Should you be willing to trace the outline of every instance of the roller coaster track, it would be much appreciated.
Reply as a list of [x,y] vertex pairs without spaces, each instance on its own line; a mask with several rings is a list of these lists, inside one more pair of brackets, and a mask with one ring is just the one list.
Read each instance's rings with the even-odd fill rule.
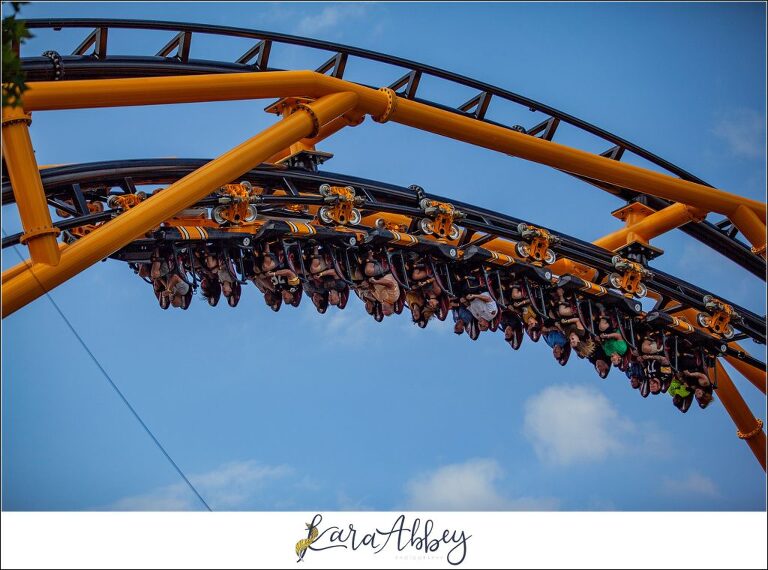
[[[350,57],[376,61],[409,71],[393,82],[386,81],[400,96],[431,106],[506,128],[521,128],[501,124],[486,117],[493,97],[525,107],[538,115],[536,124],[524,128],[526,133],[553,141],[560,123],[569,125],[605,141],[610,147],[600,154],[618,161],[630,153],[648,161],[660,169],[683,179],[707,186],[711,185],[682,168],[629,141],[585,121],[542,103],[504,89],[451,72],[405,59],[349,46],[283,34],[230,27],[155,21],[83,19],[34,19],[25,21],[28,28],[94,28],[71,55],[62,55],[60,67],[54,66],[50,57],[25,57],[22,63],[30,81],[49,81],[58,79],[57,70],[63,70],[63,79],[119,78],[226,73],[247,73],[257,71],[282,71],[269,66],[269,57],[273,44],[286,44],[334,53],[331,58],[317,68],[341,80]],[[737,228],[726,219],[715,224],[710,222],[685,223],[681,230],[730,259],[756,276],[766,280],[766,262],[737,237]],[[110,29],[158,30],[172,32],[175,37],[153,56],[108,56],[108,33]],[[194,34],[209,34],[257,40],[257,44],[234,62],[224,62],[190,58],[190,51]],[[455,108],[417,97],[420,80],[427,75],[477,90],[478,95]],[[669,201],[582,176],[577,177],[626,201],[641,200],[655,211],[671,205]]]
[[[747,338],[765,344],[765,317],[647,265],[656,253],[644,240],[613,251],[535,224],[426,192],[318,170],[318,162],[285,160],[316,155],[313,145],[343,126],[355,126],[369,113],[378,123],[392,120],[546,164],[642,207],[640,221],[685,208],[685,215],[646,239],[677,227],[765,280],[765,205],[719,191],[688,172],[634,144],[575,117],[506,90],[436,68],[366,50],[299,37],[229,27],[127,20],[26,20],[28,28],[94,28],[72,54],[21,58],[31,84],[22,112],[4,111],[4,160],[11,178],[2,178],[2,204],[17,204],[25,232],[4,238],[2,248],[21,243],[29,246],[32,260],[3,273],[4,317],[104,256],[135,264],[148,263],[158,246],[189,247],[214,243],[251,254],[265,242],[286,243],[326,241],[345,250],[364,248],[385,252],[415,252],[444,265],[450,290],[451,271],[481,271],[490,289],[489,273],[521,275],[546,292],[559,285],[581,299],[611,299],[631,325],[657,328],[672,336],[687,336],[711,358],[725,357],[765,392],[765,365],[734,342]],[[284,118],[267,134],[258,136],[216,160],[166,159],[115,161],[51,167],[40,170],[23,150],[29,145],[26,111],[252,98],[283,97],[271,109]],[[719,363],[711,365],[721,378],[718,393],[745,439],[765,469],[765,436]],[[153,56],[108,56],[109,29],[170,31],[174,37]],[[257,43],[233,63],[190,58],[194,33],[254,39]],[[335,54],[313,73],[277,70],[268,65],[272,44],[290,44]],[[378,90],[342,79],[350,56],[407,69],[406,75]],[[427,75],[475,89],[478,95],[454,108],[417,97],[420,80]],[[211,220],[206,212],[232,202],[220,193],[225,184],[260,190],[247,199],[256,217],[246,222]],[[520,105],[546,117],[530,128],[500,124],[486,117],[493,97]],[[561,123],[591,134],[613,146],[593,158],[552,142]],[[354,188],[358,221],[323,219],[322,211],[343,201],[322,191],[326,188]],[[457,212],[452,236],[436,236],[431,229],[424,201]],[[284,142],[255,163],[237,162],[238,149],[248,144],[260,149],[289,129]],[[712,317],[712,298],[733,313],[730,332],[714,331],[704,322]],[[115,207],[113,197],[137,197],[140,185],[179,189],[135,200],[130,207]],[[552,258],[535,258],[525,227],[546,235]],[[616,284],[617,259],[642,281],[642,290]],[[205,210],[204,230],[193,236],[185,229],[197,223],[177,213],[192,207]],[[651,163],[667,176],[628,165],[613,166],[630,153]],[[84,229],[73,244],[59,250],[52,246],[58,233]],[[645,313],[635,298],[648,291],[657,304]],[[53,223],[46,206],[55,206],[66,217]],[[710,211],[727,218],[715,225],[702,219]],[[276,152],[303,141],[303,152]],[[212,176],[212,165],[237,164]],[[496,141],[502,131],[516,152]],[[736,237],[739,231],[753,243],[752,248]],[[216,80],[227,83],[228,89],[213,89]],[[138,79],[157,82],[152,85],[132,82]],[[60,90],[60,79],[73,89]],[[641,231],[628,221],[628,232]],[[654,180],[665,188],[655,192]],[[248,277],[243,264],[240,279]],[[635,332],[624,336],[634,342]]]
[[[169,185],[203,166],[210,160],[153,159],[149,160],[115,161],[65,166],[44,169],[41,176],[50,205],[61,207],[66,200],[72,199],[73,188],[76,184],[87,200],[114,188],[119,193],[136,186],[153,185]],[[325,172],[313,173],[298,169],[277,168],[265,165],[241,177],[257,186],[292,188],[301,194],[301,198],[293,201],[284,197],[275,197],[281,206],[323,204],[316,188],[325,183],[359,188],[368,199],[360,208],[365,212],[382,212],[418,218],[422,214],[413,190],[364,179]],[[452,200],[453,205],[468,215],[462,220],[462,227],[477,234],[496,236],[520,242],[519,223],[536,224]],[[551,247],[557,254],[597,269],[604,276],[615,270],[612,263],[613,253],[573,237],[545,228],[560,240]],[[654,269],[653,276],[644,281],[650,288],[663,294],[666,300],[672,300],[699,311],[707,311],[703,298],[712,294],[674,277]],[[735,340],[750,338],[760,343],[765,344],[764,318],[719,296],[743,317],[735,326],[741,333]],[[117,216],[120,212],[107,210],[97,214],[76,215],[56,224],[62,230],[105,221]],[[752,357],[729,348],[726,352],[761,368],[766,365]],[[2,190],[3,204],[12,203],[14,199],[10,183],[4,179]],[[3,248],[17,244],[22,234],[18,233],[3,239]],[[430,199],[446,202],[448,198],[427,194]],[[194,205],[210,207],[213,203],[209,200]],[[291,211],[290,219],[298,219],[297,214]],[[313,194],[317,197],[314,201],[306,198]],[[268,204],[266,196],[260,203]],[[306,220],[312,220],[313,216],[309,215]]]

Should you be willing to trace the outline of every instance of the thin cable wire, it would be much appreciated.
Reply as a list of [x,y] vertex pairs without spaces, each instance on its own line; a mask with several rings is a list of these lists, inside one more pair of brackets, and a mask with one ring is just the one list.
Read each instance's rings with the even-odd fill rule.
[[[149,436],[194,494],[208,511],[213,511],[184,473],[178,465],[171,457],[156,437],[109,375],[52,297],[32,271],[31,273],[55,309],[77,339],[108,382]],[[22,262],[30,269],[30,265],[22,256],[16,246],[12,246],[14,251]],[[4,227],[2,228],[3,236],[8,237]]]

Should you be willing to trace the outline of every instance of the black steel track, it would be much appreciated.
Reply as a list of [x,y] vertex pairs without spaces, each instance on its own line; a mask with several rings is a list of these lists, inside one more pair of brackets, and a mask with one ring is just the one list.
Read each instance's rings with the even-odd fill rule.
[[[272,44],[290,44],[336,54],[318,70],[341,78],[349,56],[387,64],[408,70],[404,76],[389,85],[400,95],[429,105],[489,123],[498,124],[485,118],[488,107],[494,97],[515,103],[547,116],[536,125],[526,129],[530,135],[552,140],[560,123],[565,123],[602,139],[613,146],[602,154],[620,160],[627,151],[650,162],[668,173],[699,184],[712,186],[700,178],[649,151],[597,126],[542,103],[507,90],[451,72],[405,59],[350,46],[278,33],[231,27],[171,22],[134,20],[85,19],[25,19],[28,28],[94,28],[92,32],[73,54],[62,56],[63,79],[85,79],[266,71],[279,71],[269,65],[269,54]],[[684,232],[729,258],[756,276],[766,280],[766,262],[737,237],[734,226],[706,222],[689,223],[681,227]],[[113,56],[108,53],[108,29],[159,30],[173,32],[177,36],[154,56]],[[252,39],[260,42],[234,63],[189,58],[193,34],[210,34]],[[419,81],[424,76],[431,76],[478,90],[478,96],[455,108],[416,97]],[[668,201],[579,176],[583,180],[628,201],[639,200],[657,210],[670,205]],[[30,81],[56,80],[54,63],[49,57],[23,57],[22,63]]]
[[[110,161],[63,166],[46,169],[40,172],[47,197],[55,199],[71,199],[74,186],[86,197],[94,192],[101,195],[113,188],[121,188],[126,191],[141,185],[167,185],[187,175],[207,163],[209,159],[149,159],[145,160]],[[417,197],[411,189],[355,177],[325,172],[312,173],[301,169],[292,169],[271,165],[264,165],[245,174],[241,178],[266,187],[292,187],[299,191],[316,193],[320,184],[329,183],[344,186],[353,186],[366,196],[366,204],[361,208],[416,216],[420,214]],[[450,201],[467,215],[460,224],[471,231],[488,233],[513,240],[521,239],[516,225],[526,221],[436,195],[428,194],[432,198],[443,201]],[[562,241],[552,247],[558,254],[597,269],[603,274],[613,271],[612,258],[614,253],[587,242],[550,229]],[[654,276],[645,281],[650,288],[689,307],[705,312],[703,298],[710,293],[682,280],[652,268]],[[758,342],[765,343],[765,318],[715,295],[731,305],[742,317],[742,322],[734,324],[735,328]],[[69,218],[56,224],[63,229],[97,221],[91,214],[78,218]],[[11,184],[6,177],[2,182],[2,204],[14,202]],[[3,239],[2,248],[18,243],[20,233]]]

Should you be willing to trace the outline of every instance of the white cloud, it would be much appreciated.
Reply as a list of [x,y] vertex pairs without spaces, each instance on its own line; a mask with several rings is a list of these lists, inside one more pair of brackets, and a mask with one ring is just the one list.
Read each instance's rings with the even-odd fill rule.
[[323,333],[323,340],[336,346],[349,347],[361,346],[376,333],[375,327],[379,325],[365,310],[354,294],[350,292],[351,297],[348,305],[343,311],[330,306],[324,315],[312,315]]
[[641,430],[632,422],[624,418],[604,395],[595,390],[577,386],[547,388],[527,401],[525,406],[524,431],[539,458],[546,463],[560,465],[602,460],[609,456],[626,452],[629,447],[630,436],[641,433],[638,445],[642,451],[656,451],[659,439],[658,432],[650,425]]
[[559,502],[553,498],[539,498],[523,497],[512,499],[504,496],[496,485],[502,474],[502,470],[496,461],[491,459],[474,459],[460,464],[447,465],[409,481],[406,486],[407,498],[407,508],[413,510],[440,511],[478,511],[553,510],[558,508]]
[[375,509],[367,504],[365,498],[359,499],[361,498],[356,499],[350,496],[344,491],[337,492],[337,501],[338,509],[342,511],[373,511]]
[[[244,508],[249,504],[258,501],[260,491],[269,483],[292,474],[290,467],[262,465],[254,461],[240,461],[225,464],[209,472],[190,476],[189,479],[208,504],[215,510],[236,510]],[[180,482],[155,489],[145,494],[132,496],[121,499],[109,507],[110,510],[141,511],[171,511],[198,510],[201,504],[184,482]]]
[[696,497],[705,497],[714,498],[720,495],[719,491],[713,480],[697,472],[691,472],[686,478],[675,478],[667,477],[664,479],[662,488],[665,494],[677,496]]
[[765,154],[765,139],[766,133],[765,116],[752,109],[741,108],[743,109],[733,109],[723,113],[712,129],[715,134],[723,139],[727,145],[729,150],[733,155],[748,158],[763,158]]
[[368,6],[364,4],[352,3],[344,3],[324,7],[318,14],[307,15],[300,20],[297,26],[297,33],[300,35],[317,35],[340,26],[344,23],[348,24],[351,19],[359,18],[366,14],[368,10]]

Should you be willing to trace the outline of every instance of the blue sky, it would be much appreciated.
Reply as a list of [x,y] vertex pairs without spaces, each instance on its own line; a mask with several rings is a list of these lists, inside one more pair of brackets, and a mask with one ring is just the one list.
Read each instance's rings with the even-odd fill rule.
[[[122,264],[111,261],[96,265],[53,291],[53,297],[151,428],[215,510],[477,509],[648,510],[764,510],[766,478],[720,404],[681,415],[664,395],[643,400],[615,371],[604,382],[576,358],[563,370],[539,342],[513,352],[499,335],[483,334],[476,344],[436,323],[421,331],[404,316],[376,324],[354,299],[346,311],[318,315],[310,304],[273,314],[250,285],[236,310],[195,302],[188,312],[159,310],[150,288]],[[765,199],[765,6],[761,4],[227,4],[33,3],[22,8],[24,17],[113,17],[190,21],[293,33],[380,51],[456,71],[537,99],[628,138],[721,188],[757,199]],[[200,509],[199,504],[109,387],[45,299],[40,299],[3,321],[3,509],[11,510]],[[620,226],[609,214],[620,202],[557,171],[396,125],[367,122],[324,143],[320,149],[336,153],[327,170],[424,188],[592,240]],[[35,113],[31,133],[40,165],[127,158],[216,157],[274,121],[262,111],[267,100],[189,105]],[[677,231],[653,242],[667,252],[653,264],[765,315],[764,283]],[[155,53],[170,37],[168,33],[109,34],[112,53]],[[21,53],[35,56],[50,48],[69,53],[88,32],[66,30],[56,33],[39,31]],[[235,59],[251,45],[248,41],[194,38],[191,57]],[[353,61],[347,67],[347,78],[385,86],[403,71]],[[292,48],[274,50],[274,66],[314,69],[329,56]],[[475,93],[425,80],[423,96],[456,106]],[[533,126],[540,116],[493,103],[488,117]],[[756,415],[765,418],[765,398],[736,374],[734,380]],[[558,141],[601,152],[605,145],[563,128]],[[3,207],[3,223],[10,234],[20,227],[13,208]],[[19,262],[9,249],[3,254],[3,268]],[[764,348],[748,344],[762,358]]]

